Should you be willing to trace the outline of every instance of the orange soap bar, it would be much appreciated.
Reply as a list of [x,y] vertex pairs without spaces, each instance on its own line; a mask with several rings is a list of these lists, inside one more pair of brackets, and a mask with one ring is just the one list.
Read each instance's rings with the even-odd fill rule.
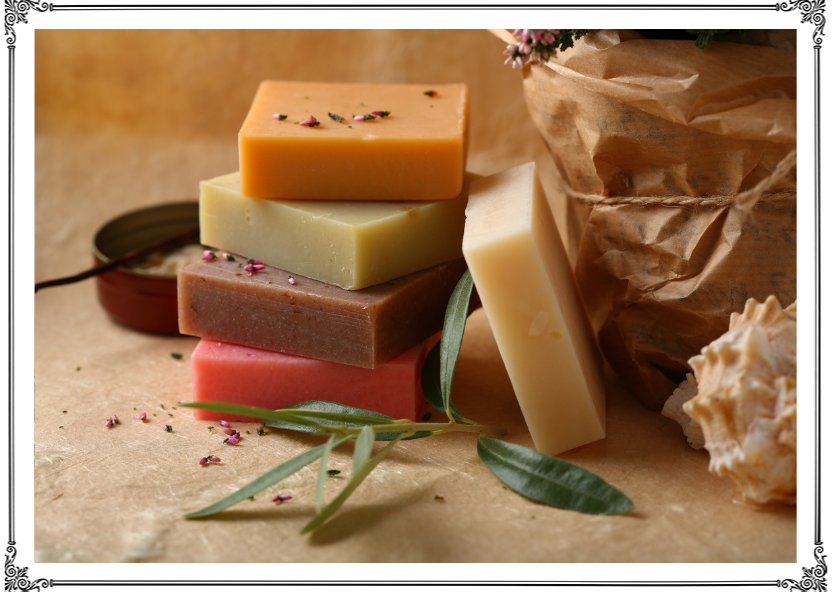
[[[426,342],[417,345],[375,369],[368,369],[248,347],[224,342],[201,339],[191,356],[193,398],[194,402],[217,401],[276,409],[292,404],[310,400],[326,400],[374,411],[399,419],[416,420],[424,401],[421,388],[420,375],[426,352]],[[196,419],[216,420],[257,421],[256,419],[195,409],[194,415]]]
[[[288,82],[264,81],[260,85],[252,105],[239,134],[239,150],[241,194],[245,197],[273,199],[370,200],[429,200],[452,199],[462,191],[468,136],[468,91],[464,84],[442,85],[397,85]],[[390,114],[363,121],[354,121],[353,116],[372,115],[373,111]],[[318,122],[316,126],[304,126],[312,117]],[[339,122],[329,115],[344,118]]]

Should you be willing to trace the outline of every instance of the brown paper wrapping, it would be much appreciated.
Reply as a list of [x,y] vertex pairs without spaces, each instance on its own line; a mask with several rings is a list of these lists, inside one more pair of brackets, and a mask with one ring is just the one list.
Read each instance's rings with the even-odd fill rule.
[[524,67],[524,90],[530,113],[553,157],[567,200],[567,246],[576,263],[576,274],[604,352],[614,369],[646,404],[659,409],[689,369],[687,360],[728,328],[729,313],[741,310],[749,296],[761,301],[773,293],[785,307],[796,299],[796,172],[794,168],[796,133],[796,62],[794,53],[771,47],[716,42],[703,51],[689,41],[649,40],[630,30],[604,30],[589,35],[544,65]]

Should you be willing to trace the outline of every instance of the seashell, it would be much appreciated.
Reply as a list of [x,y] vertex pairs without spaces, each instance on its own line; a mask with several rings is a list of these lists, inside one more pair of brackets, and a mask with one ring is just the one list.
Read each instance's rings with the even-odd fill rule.
[[695,449],[699,450],[703,448],[705,443],[704,435],[701,427],[698,422],[686,413],[683,408],[683,404],[692,398],[697,394],[697,384],[695,376],[688,372],[686,380],[681,383],[665,403],[661,412],[665,416],[675,421],[680,424],[687,439],[689,445]]
[[732,313],[728,332],[703,349],[701,354],[690,359],[698,390],[697,394],[681,405],[683,409],[701,427],[710,457],[709,470],[718,476],[728,475],[736,482],[745,502],[764,503],[776,500],[795,504],[796,497],[796,303],[784,310],[774,296],[769,296],[763,304],[749,298],[742,314]]

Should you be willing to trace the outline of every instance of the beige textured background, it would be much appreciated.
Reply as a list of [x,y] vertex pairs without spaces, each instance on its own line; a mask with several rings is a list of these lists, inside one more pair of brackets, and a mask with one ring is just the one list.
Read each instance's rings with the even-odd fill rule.
[[[632,497],[636,510],[624,517],[585,516],[540,505],[505,489],[477,458],[475,437],[454,433],[400,444],[330,522],[312,537],[295,534],[313,516],[316,464],[212,520],[184,521],[180,516],[217,500],[272,467],[321,441],[310,436],[279,433],[246,436],[239,447],[229,447],[175,402],[190,399],[189,355],[197,339],[143,334],[113,323],[97,303],[93,281],[38,292],[35,299],[35,548],[37,562],[600,562],[791,562],[795,560],[795,508],[751,508],[740,503],[731,483],[707,473],[707,453],[690,450],[676,425],[641,404],[608,376],[608,438],[562,455],[604,477]],[[236,134],[260,79],[426,83],[463,82],[469,85],[471,128],[469,170],[486,174],[534,159],[544,168],[552,166],[524,107],[520,73],[502,66],[502,44],[485,31],[329,31],[327,53],[307,51],[317,40],[308,31],[36,31],[36,281],[81,271],[89,264],[91,238],[98,227],[126,211],[148,205],[196,198],[198,180],[236,170]],[[506,440],[526,445],[531,443],[485,316],[479,310],[470,321],[456,375],[453,398],[464,414],[481,422],[507,426]],[[349,447],[335,453],[331,466],[347,470],[351,462]],[[222,464],[200,468],[196,461],[210,452],[222,456]],[[276,507],[269,499],[278,492],[292,493],[294,500]],[[115,412],[123,422],[109,431],[102,422]],[[148,425],[130,419],[141,410],[149,414]],[[336,478],[329,483],[330,499],[344,481]],[[173,434],[160,430],[162,422],[174,425]],[[181,362],[170,357],[171,351],[185,354]]]

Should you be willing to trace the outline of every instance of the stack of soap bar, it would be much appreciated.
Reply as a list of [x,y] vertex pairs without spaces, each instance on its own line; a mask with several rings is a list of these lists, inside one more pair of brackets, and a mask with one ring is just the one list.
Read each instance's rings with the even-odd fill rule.
[[[426,346],[424,342],[395,357],[378,369],[371,370],[204,339],[198,343],[191,357],[193,376],[193,397],[195,402],[218,401],[275,409],[307,400],[327,400],[364,409],[370,409],[394,418],[416,419],[423,403],[420,380],[421,368],[426,352]],[[194,414],[197,419],[220,420],[255,421],[249,418],[196,409]]]
[[[434,86],[350,84],[263,81],[238,136],[242,195],[249,197],[272,199],[417,200],[453,199],[461,193],[467,146],[468,92],[464,84]],[[372,115],[373,111],[390,113],[364,121],[353,121],[354,116]],[[312,127],[300,125],[304,121],[310,121],[313,116],[319,125]],[[339,122],[329,117],[330,113],[345,120]],[[282,121],[275,115],[287,115]]]
[[570,265],[532,162],[477,181],[471,185],[463,243],[463,251],[535,446],[541,452],[553,455],[605,437],[605,410],[602,360]]
[[452,200],[408,202],[311,201],[307,200],[275,201],[241,196],[239,172],[200,183],[200,231],[202,244],[231,252],[249,254],[269,265],[347,289],[354,290],[374,285],[462,257],[461,246],[467,199],[466,190]]
[[242,258],[227,262],[222,257],[214,261],[200,261],[185,267],[178,273],[178,296],[180,333],[366,368],[377,368],[389,360],[441,330],[448,299],[467,266],[463,258],[361,290],[349,291],[304,277],[294,276],[294,284],[288,283],[289,273],[269,266],[249,277],[238,265]]
[[[468,94],[465,85],[389,85],[262,82],[238,136],[240,171],[200,183],[201,244],[218,250],[178,272],[179,332],[203,338],[191,358],[195,399],[232,402],[275,408],[310,399],[325,399],[373,410],[398,418],[416,419],[422,401],[420,375],[428,339],[441,330],[448,301],[466,267],[461,248],[468,185],[475,176],[466,176]],[[199,410],[197,418],[220,418]]]

